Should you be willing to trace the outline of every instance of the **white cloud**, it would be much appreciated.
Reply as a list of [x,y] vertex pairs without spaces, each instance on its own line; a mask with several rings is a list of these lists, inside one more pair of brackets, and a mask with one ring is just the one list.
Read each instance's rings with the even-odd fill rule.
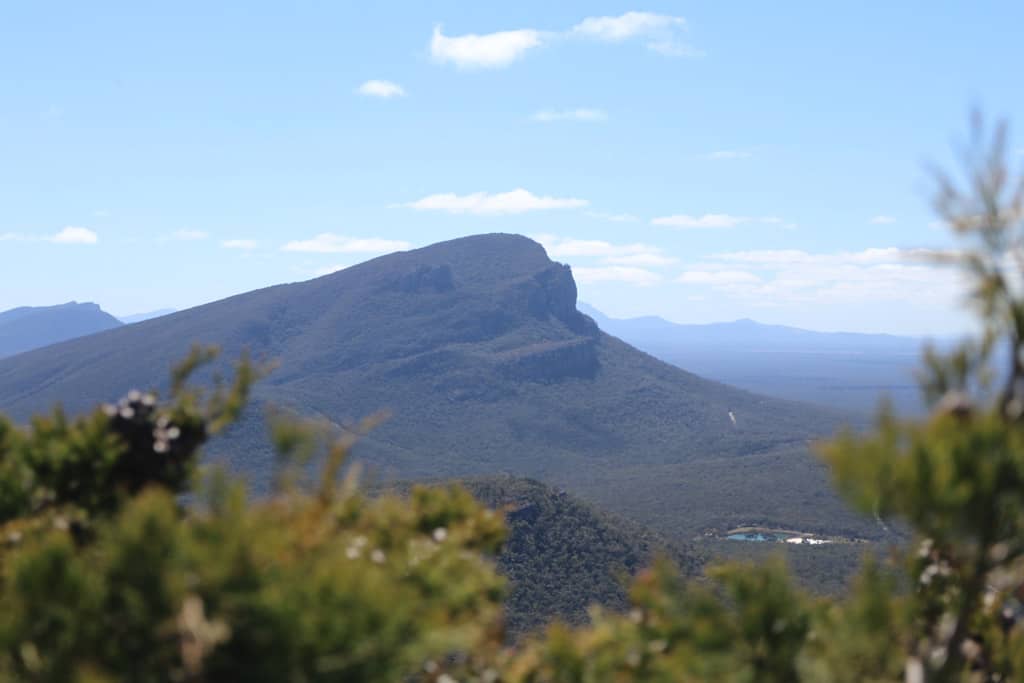
[[626,222],[638,222],[639,218],[633,214],[623,213],[616,214],[603,212],[589,211],[585,214],[593,218],[613,222],[617,222],[621,223]]
[[523,57],[528,50],[539,46],[542,41],[541,31],[527,29],[504,31],[487,34],[468,34],[460,36],[444,36],[440,26],[435,26],[430,45],[431,58],[440,63],[451,63],[462,69],[495,68],[504,67]]
[[900,301],[918,306],[943,306],[956,299],[962,287],[954,271],[924,262],[928,250],[910,250],[891,247],[879,247],[853,252],[814,253],[801,250],[752,250],[714,254],[688,268],[676,280],[686,284],[708,288],[744,304],[770,307],[797,304],[822,304],[835,305]]
[[731,228],[750,221],[750,218],[725,214],[705,214],[700,217],[681,214],[655,218],[650,222],[655,225],[666,226],[684,229],[714,229]]
[[569,259],[588,258],[599,259],[602,263],[611,265],[656,267],[668,265],[675,262],[675,258],[665,255],[660,248],[643,243],[615,244],[600,240],[586,240],[563,238],[553,235],[534,235],[534,239],[542,244],[550,257],[557,259]]
[[0,233],[0,241],[22,241],[26,238],[24,236],[16,233]]
[[779,226],[784,229],[795,229],[798,225],[786,221],[776,216],[753,217],[724,214],[706,214],[699,216],[679,214],[661,217],[657,217],[651,220],[651,224],[655,225],[671,227],[679,229],[729,229],[743,224],[754,223]]
[[894,217],[887,215],[877,215],[873,217],[868,221],[872,224],[892,224],[896,222],[896,220]]
[[330,233],[321,233],[310,239],[306,240],[290,241],[282,247],[282,251],[325,253],[362,253],[366,254],[387,253],[409,249],[412,245],[405,241],[376,238],[356,238]]
[[399,85],[390,81],[382,80],[368,80],[360,85],[357,90],[357,93],[366,96],[381,98],[389,98],[405,96],[406,94],[405,90]]
[[599,122],[607,120],[608,116],[604,111],[598,109],[580,108],[569,110],[543,110],[536,113],[531,117],[534,121],[543,122],[568,121]]
[[250,239],[232,239],[228,240],[225,240],[221,242],[222,247],[230,249],[247,250],[252,250],[258,247],[258,242]]
[[54,235],[47,238],[48,241],[58,244],[94,244],[98,242],[98,234],[88,228],[73,226],[68,226],[63,229]]
[[453,213],[468,213],[482,215],[518,214],[530,211],[558,209],[580,208],[589,205],[586,200],[574,198],[561,198],[535,195],[525,189],[519,188],[509,192],[501,193],[493,193],[479,192],[466,195],[457,195],[453,193],[434,194],[406,204],[407,207],[419,210],[438,210]]
[[577,282],[584,284],[588,284],[600,282],[618,282],[640,286],[648,286],[656,284],[662,280],[660,275],[649,270],[637,267],[611,265],[598,267],[579,267],[571,269]]
[[588,17],[572,27],[571,34],[608,42],[620,42],[634,37],[685,26],[685,20],[680,17],[644,12],[631,11],[615,17],[610,16]]
[[753,283],[760,282],[760,278],[751,272],[735,270],[719,270],[715,271],[705,270],[690,270],[684,272],[677,278],[678,282],[690,284],[721,285],[728,285],[744,283]]
[[718,161],[735,160],[751,158],[753,156],[750,152],[739,150],[719,150],[706,154],[705,158],[709,160]]
[[206,239],[209,235],[204,231],[188,229],[181,229],[183,230],[178,230],[171,234],[170,238],[174,240],[183,241],[197,241]]
[[640,37],[648,37],[647,48],[664,56],[675,57],[702,57],[706,53],[691,46],[680,39],[679,34],[686,29],[686,21],[682,17],[645,12],[631,11],[618,16],[587,17],[571,28],[567,35],[597,40],[604,42],[617,43]]
[[667,256],[657,252],[626,254],[615,256],[607,256],[603,261],[614,264],[656,267],[669,265],[676,262],[676,258]]
[[430,43],[430,53],[435,62],[452,64],[463,69],[480,69],[505,67],[522,58],[528,51],[544,44],[567,38],[585,39],[608,43],[618,43],[637,38],[647,38],[646,48],[663,55],[674,57],[699,57],[705,54],[680,40],[679,34],[686,29],[686,22],[682,17],[645,12],[631,11],[618,16],[605,16],[587,17],[565,31],[544,31],[528,28],[483,34],[444,35],[440,25],[435,26]]

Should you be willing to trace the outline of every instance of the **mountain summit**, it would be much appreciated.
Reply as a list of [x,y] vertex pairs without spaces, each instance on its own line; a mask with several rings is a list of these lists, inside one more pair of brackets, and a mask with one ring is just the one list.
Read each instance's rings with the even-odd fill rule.
[[[824,410],[752,394],[703,379],[655,359],[606,334],[576,307],[576,287],[569,267],[550,260],[540,245],[522,236],[495,234],[469,237],[384,256],[314,280],[271,287],[0,361],[0,409],[22,420],[60,400],[74,412],[120,396],[131,387],[164,387],[168,369],[195,342],[220,344],[229,360],[246,347],[258,358],[276,359],[280,367],[256,387],[255,400],[326,418],[341,428],[364,416],[386,408],[393,416],[359,445],[356,453],[381,477],[434,478],[503,472],[545,479],[678,535],[740,521],[806,525],[812,519],[830,518],[857,525],[828,491],[820,466],[807,454],[807,440],[832,430],[839,420]],[[269,479],[274,464],[266,446],[259,410],[212,447],[258,484]]]

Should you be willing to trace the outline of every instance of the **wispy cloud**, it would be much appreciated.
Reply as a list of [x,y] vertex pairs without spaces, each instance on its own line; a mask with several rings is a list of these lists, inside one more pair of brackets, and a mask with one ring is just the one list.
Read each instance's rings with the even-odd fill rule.
[[589,267],[575,267],[571,270],[577,282],[584,284],[603,282],[619,282],[639,286],[649,286],[662,282],[662,276],[655,272],[642,268],[636,267],[611,265],[613,266]]
[[646,39],[647,48],[664,56],[677,57],[699,57],[705,54],[683,41],[681,35],[686,29],[686,22],[682,17],[645,12],[632,11],[616,16],[599,16],[587,17],[564,31],[543,31],[532,28],[501,31],[483,34],[445,35],[440,25],[435,26],[430,43],[430,54],[437,63],[452,64],[461,69],[480,69],[505,67],[523,58],[528,51],[546,44],[564,40],[579,39],[610,43],[619,43],[635,39]]
[[751,272],[738,270],[691,270],[683,272],[677,279],[678,282],[690,284],[719,285],[730,285],[742,283],[753,283],[760,282],[760,278]]
[[657,251],[627,254],[616,256],[608,256],[604,258],[605,262],[613,264],[655,267],[667,266],[678,261],[678,259],[662,254],[659,250]]
[[774,225],[787,229],[795,229],[797,224],[788,222],[776,216],[755,217],[726,214],[704,214],[699,216],[683,214],[677,214],[668,216],[658,217],[651,220],[651,224],[679,229],[730,229],[740,225],[754,223],[768,225]]
[[894,217],[887,215],[877,215],[868,220],[872,224],[892,224],[896,222],[896,220]]
[[509,192],[499,193],[480,192],[464,195],[449,193],[434,194],[404,205],[417,210],[428,210],[487,215],[515,214],[543,210],[581,208],[588,205],[587,200],[575,198],[563,198],[547,196],[538,196],[522,188],[518,188]]
[[381,98],[388,98],[401,97],[407,95],[402,86],[390,81],[384,80],[368,80],[360,85],[357,89],[357,93],[366,96]]
[[750,222],[750,218],[725,214],[706,214],[698,216],[678,214],[651,219],[651,223],[655,225],[672,227],[682,229],[715,229],[732,228],[744,223]]
[[57,244],[77,245],[90,244],[96,244],[99,239],[97,233],[87,228],[75,226],[67,226],[57,233],[47,238],[47,241]]
[[229,239],[221,242],[222,248],[241,250],[252,250],[258,248],[258,243],[256,240],[248,239]]
[[439,24],[434,29],[430,45],[430,52],[433,59],[440,63],[450,63],[460,68],[469,69],[499,68],[506,66],[523,57],[527,51],[540,45],[542,41],[542,32],[532,29],[526,29],[503,31],[487,34],[467,34],[459,36],[445,36]]
[[612,43],[620,43],[628,40],[640,38],[647,39],[646,47],[650,50],[667,57],[702,57],[705,53],[683,41],[682,36],[688,25],[683,17],[646,12],[632,11],[616,16],[586,17],[567,32],[571,36]]
[[667,255],[658,247],[643,243],[616,244],[601,240],[593,240],[566,238],[553,235],[543,234],[532,237],[544,246],[550,257],[562,260],[569,260],[575,262],[582,259],[594,259],[605,265],[636,267],[662,267],[676,262],[675,258]]
[[76,226],[67,226],[53,235],[44,235],[8,232],[0,233],[0,242],[10,241],[15,242],[46,242],[64,245],[92,245],[98,243],[99,239],[97,232],[87,228]]
[[291,241],[280,248],[284,251],[322,253],[347,253],[374,254],[387,253],[409,249],[412,245],[406,241],[377,238],[357,238],[331,233],[321,233],[310,239]]
[[954,298],[960,286],[954,273],[925,262],[926,250],[909,250],[891,247],[880,247],[851,252],[818,253],[792,249],[738,251],[715,254],[692,265],[677,277],[675,281],[697,288],[707,288],[727,297],[753,305],[770,307],[798,303],[826,303],[831,304],[884,302],[898,300],[918,304],[933,302],[943,304]]
[[587,17],[570,29],[570,34],[607,42],[622,42],[640,36],[647,36],[661,34],[664,40],[672,32],[686,27],[685,19],[681,17],[647,12],[631,11],[618,16]]
[[544,110],[537,112],[531,117],[534,121],[543,122],[571,121],[594,122],[602,122],[607,120],[608,116],[602,109],[578,108],[567,110]]

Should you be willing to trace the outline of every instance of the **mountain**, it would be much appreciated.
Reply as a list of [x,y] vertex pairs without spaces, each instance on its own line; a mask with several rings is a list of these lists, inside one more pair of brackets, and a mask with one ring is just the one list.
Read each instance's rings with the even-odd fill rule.
[[6,357],[71,339],[118,327],[122,323],[101,309],[96,303],[69,303],[46,307],[21,307],[0,312],[0,358]]
[[152,311],[127,315],[118,316],[118,319],[125,324],[130,324],[164,316],[176,312],[176,309],[166,308]]
[[825,469],[808,452],[808,441],[832,432],[843,420],[836,412],[765,397],[706,380],[658,360],[605,333],[576,307],[576,287],[569,267],[550,261],[541,245],[521,236],[497,234],[469,237],[384,256],[314,280],[266,288],[0,361],[0,409],[21,420],[61,400],[69,411],[79,411],[138,387],[167,388],[167,370],[193,342],[218,343],[229,360],[248,347],[257,358],[276,359],[279,368],[257,385],[249,415],[209,450],[260,487],[273,477],[274,465],[261,420],[266,403],[324,418],[343,430],[362,417],[387,408],[392,416],[358,444],[356,454],[379,479],[439,479],[503,473],[532,477],[562,487],[604,508],[648,524],[672,538],[687,539],[707,530],[719,532],[738,524],[772,524],[855,535],[879,533],[874,524],[850,513],[831,491]]
[[922,410],[917,383],[914,378],[925,339],[881,334],[825,333],[778,325],[767,325],[747,319],[713,324],[676,324],[654,316],[623,319],[610,318],[585,303],[579,308],[597,321],[603,330],[661,359],[702,376],[756,392],[793,400],[807,401],[862,414],[872,414],[885,395],[901,413],[918,413]]

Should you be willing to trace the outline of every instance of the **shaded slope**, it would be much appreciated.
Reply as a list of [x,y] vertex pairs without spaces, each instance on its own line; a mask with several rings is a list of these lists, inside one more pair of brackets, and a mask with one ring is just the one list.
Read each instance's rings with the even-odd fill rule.
[[121,322],[101,309],[97,304],[70,302],[65,304],[45,307],[21,307],[0,312],[0,358],[6,357],[86,335],[121,326]]
[[[312,281],[272,287],[26,354],[0,363],[0,408],[22,419],[60,399],[74,412],[135,387],[161,387],[172,362],[194,341],[221,344],[229,358],[249,347],[257,357],[277,359],[280,368],[258,386],[256,397],[344,425],[383,408],[394,414],[356,449],[379,476],[423,479],[503,472],[539,478],[565,486],[616,511],[668,520],[661,528],[682,537],[702,528],[717,512],[696,507],[680,490],[687,480],[701,479],[714,495],[715,483],[702,466],[775,454],[771,461],[751,460],[743,484],[756,493],[758,468],[783,469],[795,489],[770,511],[778,523],[800,523],[786,514],[813,504],[826,519],[853,520],[830,493],[823,493],[824,476],[805,448],[808,439],[830,432],[839,421],[833,414],[807,406],[758,396],[708,381],[657,360],[600,331],[592,320],[576,311],[576,288],[568,267],[550,261],[540,245],[517,235],[482,235],[382,257]],[[271,464],[257,411],[215,447],[232,465],[248,473],[257,486],[271,475]],[[718,497],[717,507],[748,515],[765,513],[738,488],[730,498]],[[618,478],[627,476],[635,490],[628,499],[620,494]],[[649,497],[646,484],[657,484],[657,498]],[[646,481],[646,472],[657,473],[658,481]]]

